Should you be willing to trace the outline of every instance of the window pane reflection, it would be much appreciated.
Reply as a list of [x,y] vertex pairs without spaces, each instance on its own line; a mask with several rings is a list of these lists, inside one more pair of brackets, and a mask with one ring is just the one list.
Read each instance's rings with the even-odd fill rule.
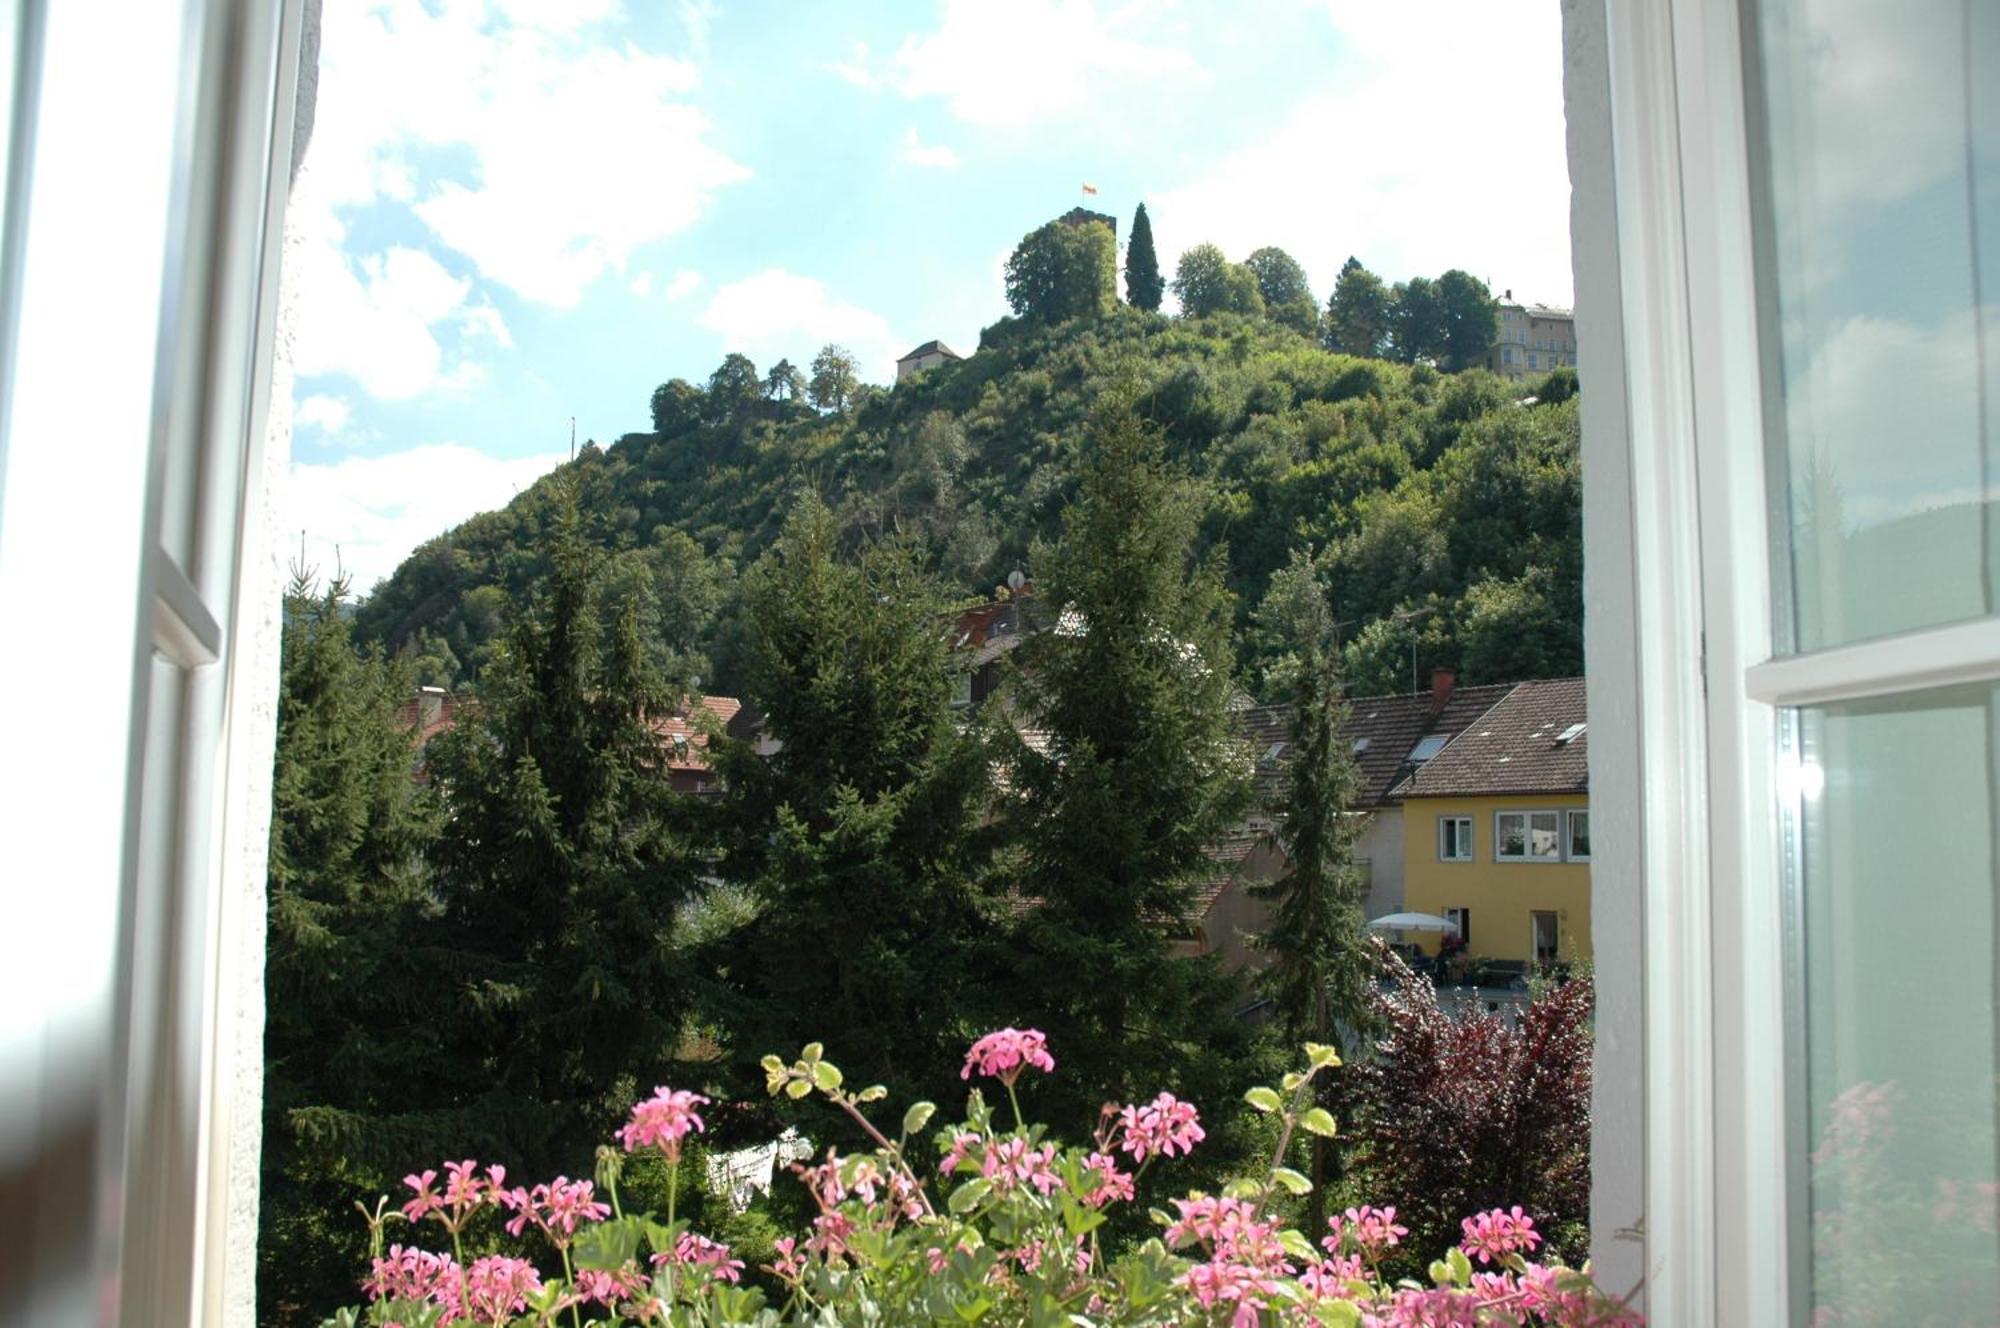
[[1810,1207],[1798,1236],[1810,1249],[1812,1323],[1829,1325],[1990,1324],[2000,1304],[2000,1234],[1996,1234],[1996,1152],[2000,1152],[2000,1094],[1996,1094],[1996,1012],[2000,1012],[2000,909],[1996,909],[1994,810],[2000,787],[2000,688],[1977,686],[1803,711],[1799,723],[1803,761],[1823,772],[1822,790],[1806,802],[1794,874],[1803,902],[1808,1137],[1794,1142],[1804,1155]]
[[1767,331],[1778,344],[1778,467],[1788,484],[1773,523],[1784,539],[1776,581],[1793,589],[1791,609],[1776,625],[1779,638],[1801,651],[1992,614],[2000,559],[2000,457],[1996,457],[1993,412],[2000,407],[2000,294],[2000,94],[2000,6],[1969,0],[1767,0],[1758,6],[1770,167],[1769,194],[1776,304]]

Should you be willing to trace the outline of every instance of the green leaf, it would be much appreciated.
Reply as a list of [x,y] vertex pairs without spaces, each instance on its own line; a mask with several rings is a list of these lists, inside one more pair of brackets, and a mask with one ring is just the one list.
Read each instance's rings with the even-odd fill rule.
[[883,1085],[877,1084],[864,1089],[857,1095],[857,1101],[864,1103],[878,1101],[884,1099],[888,1096],[888,1089]]
[[1261,1112],[1270,1113],[1278,1111],[1282,1105],[1282,1100],[1276,1091],[1266,1086],[1255,1086],[1246,1091],[1244,1098],[1247,1103]]
[[947,1202],[950,1213],[962,1215],[975,1209],[991,1192],[991,1182],[983,1177],[974,1177],[955,1187]]
[[1359,1308],[1352,1301],[1331,1299],[1318,1302],[1314,1308],[1315,1315],[1321,1323],[1331,1328],[1357,1328],[1361,1321]]
[[839,1089],[843,1081],[842,1073],[834,1064],[822,1060],[813,1063],[812,1076],[814,1085],[824,1092],[831,1093]]
[[1223,1188],[1224,1197],[1239,1199],[1254,1199],[1260,1194],[1260,1186],[1254,1181],[1243,1177],[1229,1182]]
[[804,1047],[800,1057],[809,1064],[817,1062],[823,1057],[823,1044],[819,1042],[811,1042]]
[[766,1054],[760,1061],[760,1067],[768,1074],[781,1074],[785,1072],[786,1067],[780,1058],[775,1055]]
[[1454,1247],[1447,1252],[1446,1259],[1455,1285],[1466,1286],[1470,1284],[1472,1273],[1472,1267],[1469,1259],[1461,1249]]
[[812,1083],[805,1079],[793,1079],[785,1084],[785,1091],[790,1098],[797,1099],[803,1098],[812,1091]]
[[1335,1136],[1337,1132],[1336,1122],[1330,1113],[1324,1108],[1312,1107],[1302,1114],[1299,1121],[1300,1126],[1312,1134],[1330,1138]]
[[580,1229],[573,1244],[573,1259],[577,1267],[606,1271],[615,1270],[636,1256],[641,1242],[642,1222],[635,1216],[607,1221]]
[[919,1101],[911,1105],[906,1111],[903,1121],[902,1131],[905,1136],[912,1135],[922,1130],[932,1117],[936,1109],[935,1104],[928,1101]]
[[1284,1249],[1296,1259],[1303,1263],[1318,1263],[1320,1254],[1300,1231],[1289,1228],[1278,1232],[1278,1238]]
[[1272,1170],[1272,1178],[1293,1195],[1302,1195],[1312,1189],[1312,1183],[1306,1176],[1290,1168],[1277,1167]]
[[1307,1042],[1305,1046],[1311,1068],[1316,1069],[1336,1067],[1342,1064],[1337,1048],[1322,1044]]
[[1449,1264],[1443,1260],[1433,1260],[1429,1266],[1429,1274],[1434,1284],[1441,1286],[1452,1285],[1452,1272]]

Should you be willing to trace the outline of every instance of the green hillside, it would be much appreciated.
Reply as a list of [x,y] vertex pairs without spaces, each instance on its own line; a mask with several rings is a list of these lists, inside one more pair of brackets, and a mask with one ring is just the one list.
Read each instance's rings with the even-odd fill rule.
[[[674,672],[726,693],[737,679],[739,575],[774,535],[797,491],[819,491],[851,537],[893,532],[922,541],[939,578],[966,597],[985,597],[1015,569],[1035,573],[1037,544],[1051,536],[1077,484],[1083,419],[1105,386],[1126,380],[1206,495],[1201,540],[1225,550],[1245,683],[1261,692],[1275,637],[1261,628],[1259,609],[1272,574],[1299,545],[1320,557],[1336,596],[1353,691],[1403,691],[1434,665],[1457,665],[1468,683],[1581,671],[1578,415],[1570,373],[1524,388],[1477,369],[1459,373],[1333,353],[1278,319],[1225,313],[1188,321],[1125,306],[1050,326],[1010,317],[985,330],[977,353],[891,390],[814,382],[784,364],[767,375],[733,354],[704,386],[674,380],[653,396],[655,431],[585,446],[565,470],[578,481],[590,536],[610,550],[615,593],[637,603],[647,640]],[[506,609],[546,572],[533,550],[554,509],[546,479],[499,511],[484,513],[419,548],[359,609],[356,633],[414,659],[424,682],[469,685],[502,629]],[[840,404],[821,411],[803,397]]]

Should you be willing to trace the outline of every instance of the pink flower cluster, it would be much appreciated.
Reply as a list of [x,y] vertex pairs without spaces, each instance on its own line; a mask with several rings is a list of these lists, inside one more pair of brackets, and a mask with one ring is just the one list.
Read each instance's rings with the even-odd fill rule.
[[560,1175],[554,1182],[536,1185],[532,1190],[521,1187],[495,1193],[496,1201],[516,1214],[506,1225],[508,1232],[518,1238],[531,1222],[559,1248],[567,1247],[573,1237],[579,1222],[602,1221],[610,1212],[609,1206],[594,1199],[594,1187],[591,1181],[573,1181]]
[[1131,1202],[1135,1197],[1134,1180],[1132,1176],[1119,1171],[1115,1158],[1103,1152],[1092,1152],[1085,1161],[1086,1175],[1093,1180],[1094,1186],[1084,1197],[1084,1203],[1093,1208],[1101,1208],[1114,1201]]
[[540,1291],[542,1283],[536,1270],[528,1260],[499,1255],[488,1255],[476,1260],[466,1272],[466,1316],[477,1322],[496,1326],[508,1322],[526,1308],[528,1296]]
[[704,1270],[713,1277],[732,1283],[738,1283],[745,1264],[734,1258],[730,1246],[691,1232],[684,1232],[680,1236],[672,1253],[656,1253],[650,1261],[655,1268],[672,1265]]
[[1047,1048],[1045,1035],[1036,1029],[1020,1030],[1009,1027],[987,1034],[976,1041],[968,1052],[960,1078],[969,1079],[975,1071],[983,1076],[999,1079],[1011,1088],[1024,1068],[1032,1067],[1049,1074],[1056,1066]]
[[1184,1273],[1179,1282],[1204,1309],[1230,1308],[1232,1328],[1258,1328],[1261,1310],[1282,1294],[1281,1280],[1294,1274],[1277,1234],[1278,1224],[1262,1217],[1256,1204],[1236,1198],[1199,1196],[1173,1201],[1181,1214],[1168,1228],[1165,1239],[1175,1248],[1197,1243],[1208,1257]]
[[414,1197],[403,1205],[402,1212],[414,1224],[433,1214],[451,1232],[459,1231],[475,1210],[484,1204],[495,1201],[502,1192],[506,1170],[497,1164],[488,1167],[486,1179],[479,1177],[476,1160],[445,1163],[447,1181],[442,1194],[432,1189],[438,1174],[434,1169],[405,1176],[404,1183],[414,1191]]
[[1151,1103],[1124,1107],[1119,1115],[1120,1138],[1119,1147],[1139,1162],[1144,1162],[1151,1156],[1185,1154],[1206,1137],[1194,1105],[1180,1100],[1170,1093],[1162,1092]]
[[1055,1171],[1056,1149],[1051,1143],[1033,1147],[1026,1138],[1011,1137],[994,1141],[986,1148],[981,1164],[981,1174],[991,1182],[995,1191],[1004,1194],[1030,1185],[1043,1196],[1052,1193],[1061,1183]]
[[574,1282],[574,1297],[579,1303],[594,1303],[613,1309],[620,1301],[629,1301],[638,1297],[648,1289],[648,1281],[636,1265],[629,1262],[618,1270],[578,1269]]
[[1399,1244],[1402,1237],[1409,1234],[1408,1228],[1395,1222],[1397,1209],[1393,1206],[1381,1208],[1365,1205],[1358,1208],[1350,1207],[1342,1214],[1336,1214],[1328,1219],[1330,1234],[1321,1241],[1331,1253],[1340,1254],[1350,1242],[1362,1254],[1372,1260],[1378,1258],[1390,1248]]
[[1542,1243],[1542,1236],[1535,1230],[1533,1221],[1518,1204],[1510,1210],[1493,1209],[1462,1220],[1463,1239],[1460,1246],[1467,1254],[1478,1258],[1483,1265],[1498,1262],[1509,1254],[1530,1252]]
[[633,1107],[629,1123],[617,1133],[626,1151],[633,1152],[645,1147],[658,1146],[672,1163],[679,1163],[682,1143],[688,1134],[704,1130],[705,1126],[697,1108],[710,1103],[710,1099],[697,1093],[657,1086],[653,1097],[641,1101]]
[[390,1245],[386,1256],[373,1259],[370,1274],[361,1285],[373,1301],[405,1301],[420,1302],[435,1299],[448,1302],[456,1297],[458,1268],[450,1257],[400,1245]]

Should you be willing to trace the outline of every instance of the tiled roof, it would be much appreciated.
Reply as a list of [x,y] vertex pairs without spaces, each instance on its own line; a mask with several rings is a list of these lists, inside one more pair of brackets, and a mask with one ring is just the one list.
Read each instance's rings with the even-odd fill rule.
[[898,363],[906,362],[931,353],[939,353],[953,360],[961,360],[965,358],[938,340],[934,339],[919,346],[899,359]]
[[1508,695],[1452,739],[1439,754],[1398,785],[1394,793],[1400,798],[1585,792],[1588,785],[1585,683],[1582,677],[1519,683]]
[[[1512,684],[1455,688],[1441,709],[1433,712],[1434,698],[1428,693],[1355,698],[1349,700],[1349,718],[1343,730],[1362,778],[1360,806],[1379,807],[1394,801],[1398,784],[1410,773],[1409,755],[1424,736],[1452,737],[1508,695]],[[1267,807],[1281,802],[1287,791],[1286,761],[1290,757],[1295,707],[1283,704],[1253,707],[1238,715],[1240,731],[1253,748],[1259,794]]]
[[[705,770],[710,767],[705,752],[709,737],[691,715],[675,715],[654,721],[651,727],[669,749],[668,769]],[[717,726],[725,729],[742,708],[740,699],[724,696],[703,696],[700,704],[713,718]]]

